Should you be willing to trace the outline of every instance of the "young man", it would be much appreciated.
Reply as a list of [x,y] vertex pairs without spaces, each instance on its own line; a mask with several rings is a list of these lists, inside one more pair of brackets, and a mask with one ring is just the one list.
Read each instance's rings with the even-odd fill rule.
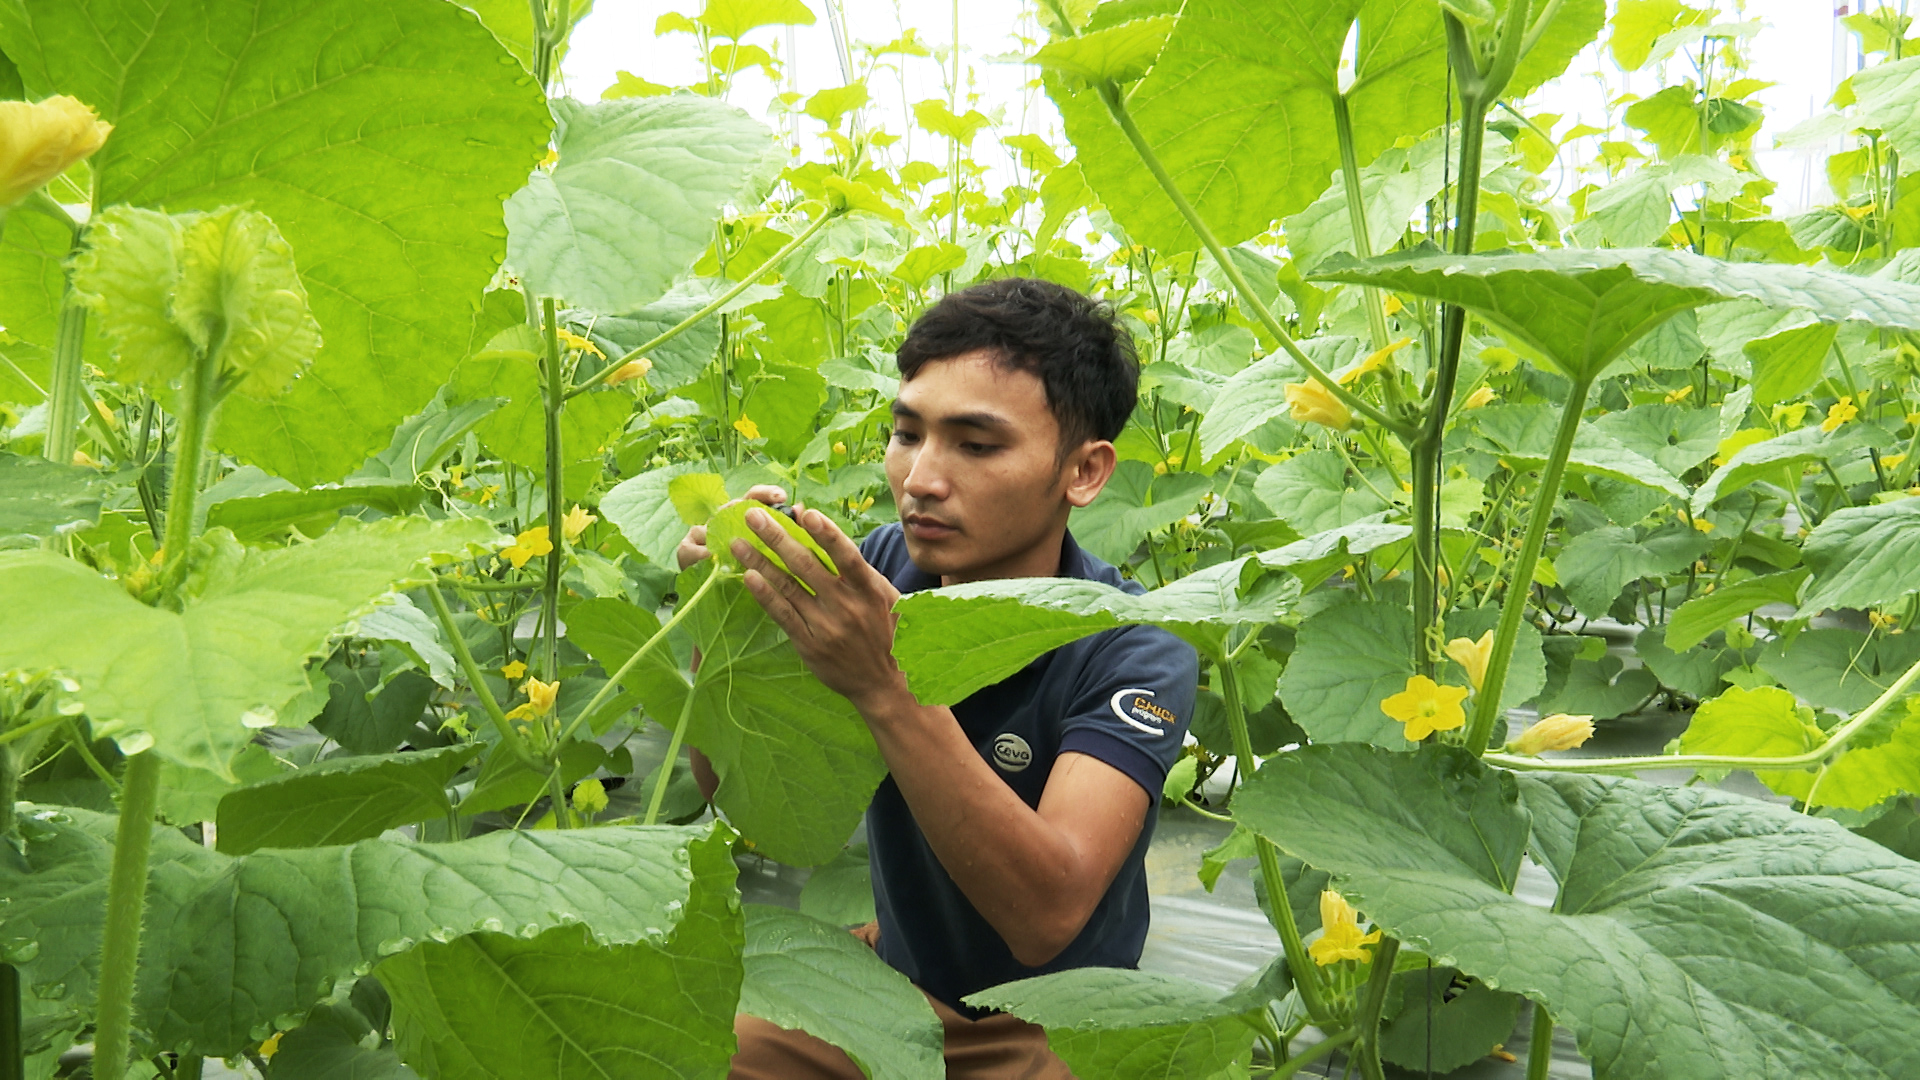
[[[892,658],[893,604],[901,593],[982,579],[1061,576],[1099,581],[1137,593],[1142,589],[1079,548],[1066,530],[1071,509],[1092,503],[1116,466],[1114,444],[1136,401],[1138,365],[1130,340],[1108,310],[1071,290],[1039,280],[1005,278],[948,295],[917,320],[897,353],[901,379],[885,466],[901,523],[874,531],[858,548],[823,514],[802,509],[796,517],[840,567],[836,577],[757,510],[747,524],[794,569],[792,577],[737,540],[749,590],[786,632],[813,673],[859,709],[890,769],[866,817],[878,920],[863,936],[926,993],[945,1023],[950,1077],[1069,1077],[1041,1030],[1009,1016],[967,1009],[962,997],[1000,983],[1080,966],[1136,966],[1150,918],[1143,863],[1165,774],[1180,752],[1196,693],[1197,657],[1190,647],[1157,628],[1123,628],[1066,645],[950,709],[919,704]],[[860,1077],[847,1056],[820,1040],[741,1016],[734,1078]],[[679,552],[683,566],[706,556],[704,529],[693,530]],[[777,503],[785,493],[765,487],[752,496]]]

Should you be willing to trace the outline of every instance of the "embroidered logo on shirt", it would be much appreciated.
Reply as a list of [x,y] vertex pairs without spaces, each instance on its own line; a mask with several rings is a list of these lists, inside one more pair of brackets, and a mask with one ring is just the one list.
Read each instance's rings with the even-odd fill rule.
[[1176,724],[1177,719],[1172,712],[1154,703],[1155,692],[1148,689],[1129,688],[1117,691],[1110,700],[1111,708],[1119,718],[1130,726],[1152,737],[1159,737],[1165,734],[1168,727]]
[[1024,770],[1031,764],[1033,755],[1030,745],[1020,736],[1010,733],[1003,733],[995,739],[993,747],[993,756],[997,765],[1002,769],[1009,772],[1019,772]]

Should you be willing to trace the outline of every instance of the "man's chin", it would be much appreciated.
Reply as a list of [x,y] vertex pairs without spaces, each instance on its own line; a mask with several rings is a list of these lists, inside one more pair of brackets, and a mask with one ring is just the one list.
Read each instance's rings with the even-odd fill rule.
[[928,540],[914,537],[910,532],[903,533],[910,560],[924,573],[937,576],[955,573],[966,565],[964,554],[957,549],[953,538],[942,540]]

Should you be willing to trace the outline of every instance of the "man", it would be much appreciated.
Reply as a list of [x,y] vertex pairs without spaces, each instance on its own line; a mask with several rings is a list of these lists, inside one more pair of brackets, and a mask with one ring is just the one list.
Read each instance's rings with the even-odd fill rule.
[[[885,468],[901,522],[873,532],[858,548],[823,514],[802,509],[795,518],[836,562],[836,577],[757,509],[747,523],[794,570],[791,576],[737,540],[749,590],[786,632],[813,673],[859,709],[890,769],[867,815],[877,920],[862,936],[927,994],[945,1024],[950,1077],[1069,1077],[1046,1047],[1044,1032],[1013,1017],[966,1008],[962,997],[1000,983],[1080,966],[1136,966],[1149,922],[1143,861],[1165,775],[1179,753],[1195,697],[1198,659],[1191,648],[1157,628],[1123,628],[1071,643],[950,709],[921,705],[891,656],[894,601],[904,592],[983,579],[1064,576],[1144,591],[1077,547],[1067,530],[1070,511],[1094,501],[1116,465],[1114,444],[1136,402],[1138,365],[1130,340],[1108,310],[1071,290],[1043,281],[1005,278],[948,295],[917,320],[897,353],[901,378]],[[860,1077],[847,1056],[818,1039],[741,1016],[734,1078]],[[680,549],[683,567],[706,556],[704,529],[693,529]],[[749,493],[764,502],[784,501],[778,488]],[[710,794],[713,774],[695,759]]]

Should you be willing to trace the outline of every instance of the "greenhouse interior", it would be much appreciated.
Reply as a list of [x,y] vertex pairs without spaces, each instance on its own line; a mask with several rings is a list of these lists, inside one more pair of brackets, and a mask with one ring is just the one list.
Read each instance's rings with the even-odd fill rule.
[[1920,27],[1901,0],[0,0],[0,1080],[1064,1080],[1453,1077],[1481,1080],[1920,1080]]

